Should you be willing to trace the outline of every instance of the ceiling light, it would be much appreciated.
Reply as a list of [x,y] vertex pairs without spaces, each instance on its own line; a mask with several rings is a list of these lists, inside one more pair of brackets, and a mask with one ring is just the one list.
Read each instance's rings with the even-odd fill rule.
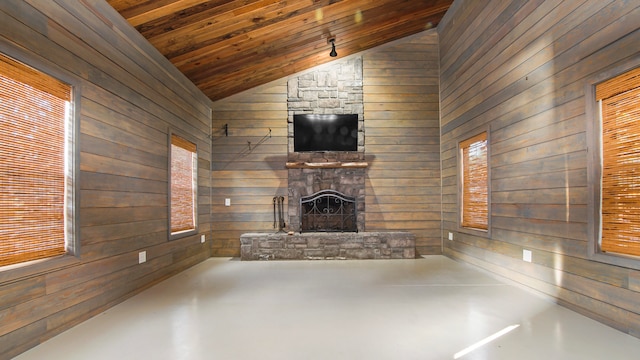
[[335,44],[335,38],[330,38],[328,41],[331,43],[332,47],[332,49],[329,55],[332,57],[336,57],[338,55],[336,51]]

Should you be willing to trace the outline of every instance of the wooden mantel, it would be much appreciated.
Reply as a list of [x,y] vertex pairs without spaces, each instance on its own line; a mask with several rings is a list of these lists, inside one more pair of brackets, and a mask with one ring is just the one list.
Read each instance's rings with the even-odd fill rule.
[[368,167],[368,162],[341,162],[338,161],[334,162],[286,162],[286,168],[291,169],[295,169],[306,168],[310,169],[319,168],[364,168]]

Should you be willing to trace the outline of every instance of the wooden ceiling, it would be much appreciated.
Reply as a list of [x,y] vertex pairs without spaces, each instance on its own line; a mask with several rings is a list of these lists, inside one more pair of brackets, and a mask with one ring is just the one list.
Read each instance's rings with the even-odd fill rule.
[[[198,0],[107,0],[116,10],[213,101],[277,79],[435,27],[454,0]],[[338,57],[329,57],[331,46],[327,41],[334,37]]]

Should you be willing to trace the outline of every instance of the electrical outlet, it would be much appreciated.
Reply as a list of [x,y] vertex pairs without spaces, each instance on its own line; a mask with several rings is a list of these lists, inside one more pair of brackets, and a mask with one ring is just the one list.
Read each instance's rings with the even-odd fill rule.
[[227,207],[231,205],[231,200],[230,198],[226,198],[225,201],[225,206],[227,206]]
[[140,252],[139,253],[139,264],[141,264],[145,262],[146,262],[146,251],[142,251]]
[[202,233],[200,240],[201,243],[205,243],[206,239],[206,236],[203,234]]
[[448,234],[448,240],[453,240],[453,234],[454,233],[450,232]]
[[532,252],[529,250],[523,249],[523,261],[530,262],[532,262]]

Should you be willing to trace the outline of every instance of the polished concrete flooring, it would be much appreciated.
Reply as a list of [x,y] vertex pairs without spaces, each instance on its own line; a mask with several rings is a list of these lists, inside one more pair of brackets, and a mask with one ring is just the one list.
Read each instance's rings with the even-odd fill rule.
[[640,358],[640,340],[596,322],[468,265],[440,256],[429,256],[413,260],[321,261],[291,261],[241,262],[235,259],[212,258],[134,297],[19,356],[18,360],[37,359],[287,359],[520,359],[599,359],[616,360]]

